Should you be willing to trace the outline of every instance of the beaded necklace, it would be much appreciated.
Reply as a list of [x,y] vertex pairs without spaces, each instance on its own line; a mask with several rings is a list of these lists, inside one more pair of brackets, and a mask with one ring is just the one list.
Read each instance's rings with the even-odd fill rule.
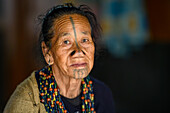
[[[39,81],[39,86],[40,100],[44,105],[47,113],[70,113],[66,109],[60,95],[60,91],[58,86],[56,82],[52,72],[52,68],[51,66],[47,66],[40,70],[35,73],[38,75]],[[92,81],[91,81],[89,76],[85,77],[87,78],[82,79],[81,85],[82,89],[82,94],[81,98],[82,104],[82,113],[95,113],[94,108],[94,96],[92,84]]]

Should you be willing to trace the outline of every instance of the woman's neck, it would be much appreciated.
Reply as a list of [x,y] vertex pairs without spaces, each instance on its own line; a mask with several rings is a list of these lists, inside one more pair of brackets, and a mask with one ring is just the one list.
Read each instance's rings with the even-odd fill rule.
[[53,74],[57,83],[58,86],[60,90],[60,94],[65,97],[70,98],[74,98],[78,96],[81,92],[81,80],[83,79],[76,79],[72,77],[65,75],[64,75],[60,73],[59,73],[57,69],[54,69],[57,67],[53,67]]

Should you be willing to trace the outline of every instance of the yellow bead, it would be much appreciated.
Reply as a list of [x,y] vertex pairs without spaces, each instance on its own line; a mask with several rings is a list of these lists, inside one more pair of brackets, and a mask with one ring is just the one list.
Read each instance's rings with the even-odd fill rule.
[[94,98],[94,97],[92,97],[91,99],[93,102]]
[[57,92],[55,92],[55,95],[57,95]]

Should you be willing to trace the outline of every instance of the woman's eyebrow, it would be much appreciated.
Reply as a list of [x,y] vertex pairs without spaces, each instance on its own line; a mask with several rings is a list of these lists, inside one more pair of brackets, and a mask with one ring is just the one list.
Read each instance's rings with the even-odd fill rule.
[[84,32],[80,32],[85,35],[87,35],[91,33],[87,31],[82,31]]
[[71,34],[67,32],[62,32],[64,33],[59,33],[59,35],[58,35],[56,40],[58,40],[62,37],[71,35]]
[[59,37],[61,37],[71,35],[70,33],[66,32],[62,33],[61,33]]

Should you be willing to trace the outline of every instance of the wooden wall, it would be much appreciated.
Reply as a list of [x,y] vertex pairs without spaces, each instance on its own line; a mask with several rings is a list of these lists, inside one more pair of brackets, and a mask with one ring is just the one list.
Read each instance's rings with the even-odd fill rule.
[[146,2],[146,7],[148,15],[150,30],[151,35],[151,39],[152,41],[161,42],[161,43],[163,42],[165,43],[170,42],[170,0],[145,0]]

